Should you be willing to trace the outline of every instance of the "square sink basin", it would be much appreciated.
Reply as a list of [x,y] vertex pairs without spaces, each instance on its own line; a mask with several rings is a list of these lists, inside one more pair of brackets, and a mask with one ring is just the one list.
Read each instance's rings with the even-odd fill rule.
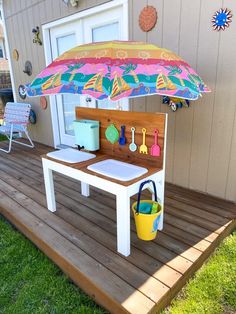
[[149,171],[146,168],[123,162],[112,159],[108,159],[93,164],[88,166],[87,169],[91,170],[92,171],[103,175],[108,177],[122,181],[129,181],[135,179],[140,176],[141,176]]
[[51,158],[59,160],[64,162],[71,163],[77,163],[86,161],[92,159],[96,157],[96,155],[89,153],[81,151],[71,148],[67,148],[65,149],[59,150],[48,153],[47,156]]

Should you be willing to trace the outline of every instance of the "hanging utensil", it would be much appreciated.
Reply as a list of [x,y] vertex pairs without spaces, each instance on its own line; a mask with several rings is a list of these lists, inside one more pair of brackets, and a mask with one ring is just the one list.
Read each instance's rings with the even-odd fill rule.
[[121,131],[119,140],[119,144],[121,145],[125,145],[126,144],[125,131],[125,127],[123,124],[121,127]]
[[156,128],[154,131],[154,140],[155,140],[153,145],[151,147],[151,155],[154,156],[160,156],[161,150],[160,146],[157,144],[158,140],[158,131]]
[[146,129],[144,128],[142,129],[143,137],[143,143],[140,147],[140,148],[139,152],[144,154],[148,154],[148,149],[146,145],[145,144]]
[[113,144],[117,142],[119,139],[119,133],[117,129],[114,124],[112,124],[108,126],[105,132],[106,139],[111,143]]
[[137,150],[137,146],[134,141],[134,137],[135,129],[134,127],[131,127],[132,139],[132,140],[129,146],[129,150],[133,152],[135,152]]

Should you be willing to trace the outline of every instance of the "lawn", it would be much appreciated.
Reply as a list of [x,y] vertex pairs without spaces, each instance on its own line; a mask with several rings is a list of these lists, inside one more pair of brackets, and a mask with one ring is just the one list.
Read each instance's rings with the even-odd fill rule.
[[0,134],[0,141],[3,141],[7,139],[5,135]]
[[59,268],[52,263],[48,258],[20,233],[16,230],[0,216],[0,302],[0,314],[21,314],[44,313],[63,314],[67,313],[72,314],[90,314],[88,313],[99,314],[106,312],[102,309],[77,287],[61,272]]
[[236,313],[236,230],[233,234],[226,238],[204,266],[197,272],[195,276],[186,286],[181,292],[178,297],[174,300],[169,308],[165,310],[162,314],[228,314],[232,314]]

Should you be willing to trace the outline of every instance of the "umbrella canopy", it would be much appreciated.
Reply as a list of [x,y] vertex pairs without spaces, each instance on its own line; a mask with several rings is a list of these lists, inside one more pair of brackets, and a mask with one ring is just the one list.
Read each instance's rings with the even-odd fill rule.
[[64,53],[56,59],[39,74],[30,85],[27,86],[27,94],[30,96],[71,93],[76,94],[87,94],[99,100],[108,99],[115,101],[125,97],[134,97],[155,94],[178,97],[192,100],[197,99],[202,92],[208,92],[209,90],[202,80],[190,66],[176,54],[166,49],[160,48],[154,45],[141,42],[119,41],[112,41],[108,42],[100,42],[87,44],[78,46]]

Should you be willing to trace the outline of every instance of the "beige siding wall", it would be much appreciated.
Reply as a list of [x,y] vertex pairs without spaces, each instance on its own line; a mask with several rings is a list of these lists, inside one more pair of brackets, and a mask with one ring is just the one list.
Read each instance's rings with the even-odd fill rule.
[[[41,25],[77,12],[103,3],[108,2],[108,0],[80,0],[78,8],[74,8],[70,6],[67,7],[61,0],[24,0],[18,1],[12,0],[4,1],[4,9],[7,31],[9,40],[10,52],[14,49],[17,49],[19,53],[19,61],[12,60],[14,74],[14,78],[16,89],[20,84],[24,84],[31,81],[45,66],[44,47],[32,43],[32,29],[36,26],[41,26]],[[26,101],[28,101],[32,104],[33,108],[37,115],[37,123],[30,126],[30,131],[34,140],[53,146],[53,138],[51,118],[50,107],[45,110],[42,110],[39,105],[39,98],[27,98]],[[23,72],[25,60],[31,60],[33,67],[33,73],[30,77]],[[22,101],[19,96],[17,101]]]
[[[214,12],[222,6],[230,8],[236,15],[236,2],[231,0],[193,0],[129,0],[129,19],[130,39],[150,42],[170,49],[179,54],[192,65],[212,89],[212,93],[205,95],[199,100],[192,103],[189,109],[183,108],[174,113],[166,106],[161,104],[160,96],[153,96],[131,100],[132,109],[138,111],[160,111],[169,113],[167,164],[167,180],[179,185],[208,193],[231,200],[236,201],[236,84],[236,23],[234,19],[229,29],[224,32],[214,32],[211,28],[211,18]],[[34,68],[33,77],[45,66],[43,48],[32,44],[32,36],[31,29],[35,26],[75,13],[76,9],[68,8],[60,0],[32,1],[28,0],[16,1],[5,1],[5,10],[11,51],[15,48],[19,49],[20,57],[19,62],[13,61],[16,86],[30,80],[22,71],[24,62],[28,59],[32,61]],[[34,138],[47,144],[52,144],[52,135],[50,110],[42,111],[38,105],[38,99],[33,100],[35,109],[38,114],[38,124],[32,127]],[[149,33],[142,32],[138,26],[138,16],[141,9],[147,4],[155,6],[158,11],[158,22],[155,28]],[[88,1],[80,0],[79,11],[106,1]]]
[[[132,103],[132,110],[149,111],[169,112],[167,162],[167,180],[178,185],[201,191],[234,201],[236,201],[236,78],[236,23],[234,19],[229,28],[223,32],[216,32],[211,29],[211,18],[214,12],[222,7],[230,8],[236,15],[236,2],[231,0],[196,0],[192,1],[186,0],[131,0],[132,19],[130,23],[131,35],[132,40],[139,40],[151,42],[170,49],[179,54],[193,66],[213,91],[209,94],[203,95],[202,99],[191,103],[191,107],[187,109],[183,108],[174,113],[165,105],[162,105],[159,96],[147,97],[143,99],[135,99]],[[155,6],[158,11],[158,24],[150,33],[141,32],[137,24],[139,12],[147,4]]]

